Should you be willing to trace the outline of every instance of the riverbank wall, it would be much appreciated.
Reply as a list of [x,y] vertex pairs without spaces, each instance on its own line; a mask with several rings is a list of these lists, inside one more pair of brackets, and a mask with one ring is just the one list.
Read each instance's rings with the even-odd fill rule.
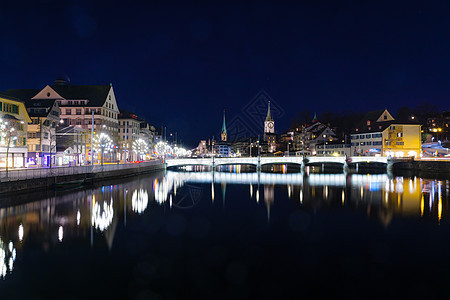
[[142,174],[165,170],[166,166],[162,161],[153,161],[137,164],[126,164],[98,166],[85,166],[79,167],[47,169],[43,172],[23,170],[16,172],[9,172],[8,177],[5,177],[4,172],[0,173],[3,176],[0,182],[0,194],[6,194],[28,192],[35,190],[52,189],[58,184],[60,185],[69,184],[72,182],[83,181],[83,184],[88,186],[100,181],[130,177]]
[[417,176],[431,178],[450,178],[450,161],[446,160],[411,160],[404,161],[399,161],[392,165],[392,171],[394,174],[410,176]]

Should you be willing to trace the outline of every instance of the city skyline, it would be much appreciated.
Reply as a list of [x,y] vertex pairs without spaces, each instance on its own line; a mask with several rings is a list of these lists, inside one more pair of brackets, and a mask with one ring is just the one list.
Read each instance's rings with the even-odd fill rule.
[[0,67],[4,70],[0,78],[0,91],[15,88],[42,88],[60,76],[77,85],[114,84],[120,108],[138,113],[157,128],[165,127],[193,147],[200,138],[210,138],[220,130],[222,110],[226,108],[228,120],[240,114],[244,108],[262,89],[287,113],[282,119],[276,119],[278,132],[287,130],[296,112],[303,110],[320,113],[327,111],[368,111],[386,108],[394,112],[403,105],[415,106],[424,101],[441,109],[448,109],[450,59],[446,53],[450,42],[445,38],[450,26],[447,21],[448,3],[397,2],[389,5],[345,2],[336,3],[330,2],[291,5],[288,10],[283,4],[272,3],[244,4],[188,4],[184,3],[146,4],[109,4],[107,8],[100,2],[61,3],[49,0],[36,3],[28,3],[26,12],[20,4],[9,2],[0,4]]

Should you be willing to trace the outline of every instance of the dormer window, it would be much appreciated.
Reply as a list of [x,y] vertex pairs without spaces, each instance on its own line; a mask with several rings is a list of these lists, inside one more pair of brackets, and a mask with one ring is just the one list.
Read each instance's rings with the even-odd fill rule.
[[369,120],[367,120],[367,126],[370,126],[371,125],[371,121]]
[[383,117],[384,120],[387,120],[387,116],[386,113]]
[[356,128],[356,132],[360,131],[358,130],[360,129]]

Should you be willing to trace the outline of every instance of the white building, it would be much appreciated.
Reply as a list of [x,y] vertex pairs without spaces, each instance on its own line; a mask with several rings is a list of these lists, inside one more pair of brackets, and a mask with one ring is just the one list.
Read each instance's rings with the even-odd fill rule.
[[[93,130],[95,134],[104,133],[109,135],[115,145],[117,145],[118,139],[118,117],[119,111],[112,84],[106,85],[74,85],[62,79],[57,79],[52,86],[48,85],[41,90],[25,90],[26,91],[32,91],[36,94],[30,97],[31,99],[42,100],[56,100],[61,111],[60,117],[64,126],[77,126],[89,131]],[[8,90],[4,93],[10,94],[19,93],[24,90]],[[117,154],[115,150],[113,154],[108,158],[115,161]],[[88,147],[91,148],[89,136]],[[94,125],[91,124],[94,118]],[[99,158],[94,156],[94,160]]]

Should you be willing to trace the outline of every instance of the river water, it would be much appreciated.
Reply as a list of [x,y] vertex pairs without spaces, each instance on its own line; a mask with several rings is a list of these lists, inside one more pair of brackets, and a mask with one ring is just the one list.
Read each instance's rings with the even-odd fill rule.
[[450,297],[450,239],[449,180],[376,174],[317,173],[308,169],[304,172],[291,172],[283,166],[270,172],[251,172],[239,167],[227,167],[219,172],[196,170],[169,171],[129,179],[106,182],[95,187],[61,192],[49,191],[1,197],[0,220],[0,299],[109,299],[158,299],[194,297],[214,299],[247,298],[291,298],[331,296],[342,298],[375,298],[395,296],[406,298]]

